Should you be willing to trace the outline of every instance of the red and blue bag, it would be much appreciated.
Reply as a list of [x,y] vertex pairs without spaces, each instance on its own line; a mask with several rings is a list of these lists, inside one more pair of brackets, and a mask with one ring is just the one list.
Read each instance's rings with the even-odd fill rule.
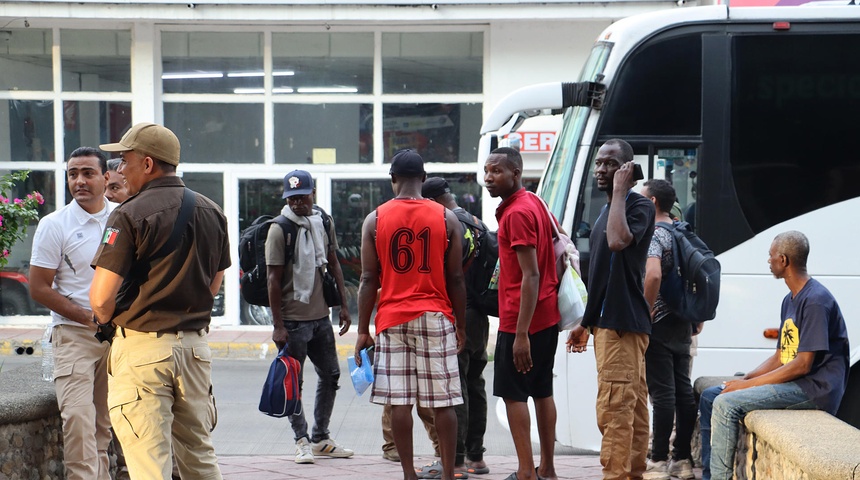
[[283,417],[301,413],[302,409],[300,382],[301,365],[298,360],[287,355],[287,346],[285,345],[271,365],[263,389],[258,409],[264,414],[275,417]]

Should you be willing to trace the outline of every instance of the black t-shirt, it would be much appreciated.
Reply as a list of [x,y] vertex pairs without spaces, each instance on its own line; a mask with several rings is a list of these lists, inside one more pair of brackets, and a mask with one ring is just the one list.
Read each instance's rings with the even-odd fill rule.
[[609,211],[609,204],[605,206],[593,227],[590,238],[590,246],[588,299],[582,325],[588,326],[650,334],[651,328],[649,308],[643,293],[643,284],[647,254],[654,229],[655,209],[651,201],[639,194],[631,191],[627,196],[625,209],[628,226],[634,238],[632,243],[620,252],[612,252],[609,248],[606,236],[606,230]]

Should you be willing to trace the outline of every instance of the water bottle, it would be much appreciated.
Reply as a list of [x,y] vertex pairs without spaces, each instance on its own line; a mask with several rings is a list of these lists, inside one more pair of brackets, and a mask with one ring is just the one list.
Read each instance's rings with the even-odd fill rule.
[[51,341],[52,327],[50,324],[45,330],[41,341],[42,357],[42,379],[46,381],[53,381],[53,372],[54,368],[53,351]]

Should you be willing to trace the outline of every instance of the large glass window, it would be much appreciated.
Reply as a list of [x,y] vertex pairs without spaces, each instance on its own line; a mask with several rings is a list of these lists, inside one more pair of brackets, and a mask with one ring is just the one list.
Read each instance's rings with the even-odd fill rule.
[[276,163],[307,164],[357,163],[373,163],[373,105],[366,104],[274,104],[275,158]]
[[177,103],[164,103],[164,124],[177,135],[181,143],[181,161],[192,163],[261,163],[263,159],[263,104]]
[[261,33],[201,32],[162,32],[162,80],[164,93],[262,93],[263,85],[263,37]]
[[860,109],[860,57],[857,46],[860,34],[771,35],[737,36],[732,39],[734,101],[732,106],[731,163],[736,192],[745,216],[752,230],[758,233],[778,223],[831,204],[860,196],[860,184],[856,180],[860,174],[860,137],[856,132],[856,114]]
[[623,138],[630,135],[701,135],[702,40],[700,31],[692,34],[673,37],[651,42],[645,47],[633,53],[621,68],[619,77],[607,93],[607,101],[604,110],[604,124],[601,128],[601,136],[615,136]]
[[[284,198],[282,200],[283,186],[282,179],[244,179],[239,181],[239,216],[238,221],[240,232],[251,225],[254,220],[263,215],[272,216],[278,215],[285,204]],[[240,296],[240,324],[245,325],[270,325],[272,321],[269,308],[246,303]]]
[[91,102],[63,101],[64,121],[64,158],[68,156],[73,150],[81,146],[97,147],[101,144],[117,141],[131,127],[131,106],[129,102]]
[[339,180],[332,180],[332,198],[339,201],[332,201],[332,214],[337,231],[339,247],[338,256],[342,267],[347,294],[346,303],[353,317],[357,319],[357,293],[361,271],[360,249],[361,245],[361,229],[365,217],[378,206],[394,197],[389,177],[383,179]]
[[396,93],[414,94],[421,93],[481,93],[483,89],[483,34],[478,32],[429,32],[425,33],[382,33],[382,58],[383,92],[387,94]]
[[274,33],[272,37],[273,71],[273,94],[306,93],[316,94],[335,93],[373,93],[373,65],[374,37],[372,33]]
[[223,173],[182,172],[182,180],[188,188],[205,196],[223,208],[224,202]]
[[[48,310],[30,299],[28,276],[30,256],[37,222],[33,222],[28,226],[25,237],[14,245],[10,251],[7,266],[0,270],[0,316],[23,315],[48,315]],[[55,175],[53,171],[32,171],[25,182],[18,184],[10,193],[10,198],[21,198],[33,191],[39,191],[46,201],[39,207],[39,219],[53,211],[56,203],[55,188]],[[0,175],[12,173],[8,170],[0,170]]]
[[54,161],[54,123],[53,100],[0,100],[0,161]]
[[130,55],[131,35],[129,31],[75,30],[62,30],[60,34],[62,58],[63,91],[93,91],[102,92],[115,91],[126,92],[130,91]]
[[481,104],[384,104],[383,109],[383,136],[385,161],[389,162],[396,152],[405,148],[416,149],[426,162],[443,163],[472,163],[477,161],[477,146],[480,135],[479,131],[482,120]]
[[48,29],[31,29],[12,29],[0,31],[0,86],[0,90],[52,90],[53,86],[52,67],[52,31]]

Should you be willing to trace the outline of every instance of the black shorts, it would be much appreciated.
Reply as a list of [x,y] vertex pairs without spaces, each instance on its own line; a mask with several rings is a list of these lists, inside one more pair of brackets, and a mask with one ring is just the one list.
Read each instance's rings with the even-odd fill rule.
[[553,370],[559,332],[558,327],[554,325],[529,336],[533,366],[530,371],[524,374],[517,371],[514,365],[512,351],[515,334],[500,331],[497,335],[494,363],[494,375],[493,394],[498,397],[515,401],[526,402],[529,396],[537,399],[551,397],[553,393]]

